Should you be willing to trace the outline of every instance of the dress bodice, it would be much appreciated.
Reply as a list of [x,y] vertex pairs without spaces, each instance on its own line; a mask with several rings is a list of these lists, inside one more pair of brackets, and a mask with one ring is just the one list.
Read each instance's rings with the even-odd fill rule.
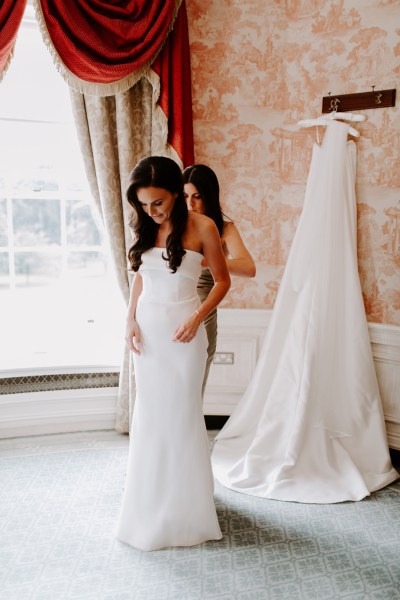
[[172,273],[167,261],[162,257],[167,255],[165,248],[155,247],[142,254],[142,263],[139,269],[143,283],[142,299],[159,302],[183,302],[191,299],[197,295],[196,289],[197,283],[201,270],[201,262],[203,257],[200,253],[190,250],[186,250],[186,254],[183,256],[181,265],[177,269],[176,273]]

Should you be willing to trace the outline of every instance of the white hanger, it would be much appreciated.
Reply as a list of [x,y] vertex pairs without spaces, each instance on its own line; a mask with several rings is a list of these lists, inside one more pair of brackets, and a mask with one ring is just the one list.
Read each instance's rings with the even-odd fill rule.
[[358,113],[344,112],[340,112],[334,111],[330,113],[327,113],[326,117],[329,119],[337,119],[354,122],[361,122],[366,120],[367,116],[363,114]]
[[[334,111],[332,112],[314,119],[308,119],[302,120],[297,123],[300,127],[305,128],[316,126],[326,126],[330,120],[340,120],[354,122],[360,122],[366,120],[366,116],[362,114],[347,112],[340,112]],[[352,136],[358,138],[360,134],[357,130],[352,127],[349,127],[349,134],[354,135]]]

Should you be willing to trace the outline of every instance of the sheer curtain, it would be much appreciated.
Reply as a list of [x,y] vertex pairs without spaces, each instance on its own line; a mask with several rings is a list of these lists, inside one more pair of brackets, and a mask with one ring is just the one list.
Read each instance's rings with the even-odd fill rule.
[[[129,230],[130,208],[124,199],[128,175],[137,161],[146,155],[159,154],[170,156],[182,167],[194,162],[189,43],[185,2],[181,0],[122,0],[117,3],[99,3],[88,0],[77,2],[60,2],[56,0],[34,0],[34,7],[44,40],[60,73],[69,85],[76,126],[91,190],[105,227],[120,289],[127,302],[129,295],[129,278],[126,254],[131,242]],[[26,0],[5,0],[0,11],[0,24],[6,24],[6,34],[0,34],[0,79],[9,61]],[[121,369],[116,424],[116,430],[128,432],[135,392],[130,353],[125,349]]]

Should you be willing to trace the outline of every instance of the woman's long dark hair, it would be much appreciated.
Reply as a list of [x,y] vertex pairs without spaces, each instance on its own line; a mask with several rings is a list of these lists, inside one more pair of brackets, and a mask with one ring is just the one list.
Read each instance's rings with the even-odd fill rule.
[[184,198],[182,173],[176,162],[169,158],[160,156],[153,156],[142,159],[138,162],[131,173],[127,193],[127,199],[134,210],[134,214],[130,224],[135,234],[135,241],[128,253],[128,258],[132,267],[133,271],[137,272],[142,262],[142,253],[154,247],[159,226],[144,210],[138,199],[137,194],[138,189],[152,187],[161,188],[177,195],[171,215],[172,230],[166,241],[166,258],[163,254],[164,261],[166,259],[171,270],[174,274],[182,261],[185,251],[183,247],[182,238],[186,228],[188,216],[188,209]]
[[211,218],[215,223],[218,229],[220,236],[222,236],[224,224],[223,215],[220,204],[219,193],[219,186],[218,179],[214,171],[206,165],[202,164],[195,164],[184,169],[183,174],[183,179],[184,183],[191,183],[195,186],[201,197],[204,203],[205,215]]

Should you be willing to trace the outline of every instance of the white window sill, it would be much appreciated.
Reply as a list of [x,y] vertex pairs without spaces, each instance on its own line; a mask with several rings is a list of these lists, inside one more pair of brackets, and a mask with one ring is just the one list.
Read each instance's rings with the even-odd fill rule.
[[102,324],[88,323],[80,323],[74,326],[70,323],[68,330],[60,327],[55,331],[47,330],[39,335],[26,335],[25,341],[18,336],[8,336],[7,347],[2,346],[0,352],[0,378],[34,375],[95,372],[115,372],[120,370],[124,346],[123,336],[115,336],[115,331],[111,331]]

